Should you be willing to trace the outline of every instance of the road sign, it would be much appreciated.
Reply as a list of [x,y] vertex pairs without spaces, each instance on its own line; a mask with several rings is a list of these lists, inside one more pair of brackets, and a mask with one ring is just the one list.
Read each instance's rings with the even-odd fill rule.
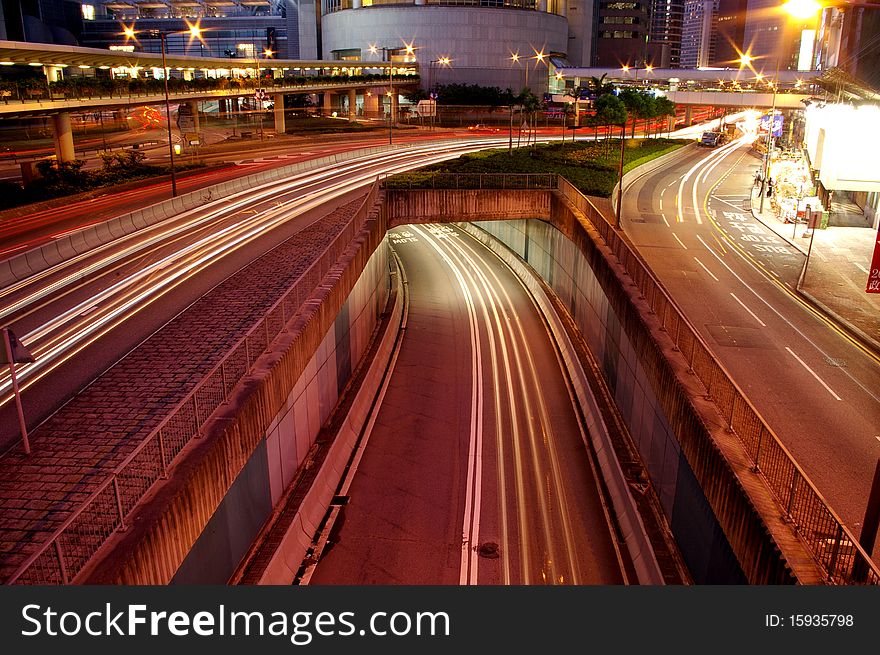
[[[12,356],[12,360],[16,363],[33,363],[35,360],[33,356],[19,340],[10,328],[3,328],[8,336],[9,342],[9,350]],[[6,347],[0,350],[0,365],[9,363],[9,356]]]

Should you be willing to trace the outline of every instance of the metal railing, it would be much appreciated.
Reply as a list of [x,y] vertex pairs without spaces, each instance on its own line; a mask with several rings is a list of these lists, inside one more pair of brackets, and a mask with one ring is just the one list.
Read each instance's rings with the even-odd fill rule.
[[557,173],[454,173],[432,172],[414,172],[385,178],[382,183],[383,188],[396,189],[504,189],[508,190],[527,189],[533,190],[548,189],[554,189],[558,188]]
[[730,429],[738,438],[755,471],[760,474],[790,522],[830,581],[836,584],[880,584],[880,570],[831,508],[775,434],[713,355],[709,348],[638,255],[596,208],[569,181],[559,177],[559,192],[587,217],[617,258],[659,319],[662,326],[687,362],[690,369],[701,382]]
[[103,544],[114,532],[126,530],[125,518],[155,483],[166,476],[176,457],[190,441],[200,436],[200,430],[214,411],[228,400],[231,392],[284,327],[301,309],[304,303],[361,229],[378,196],[378,179],[350,221],[283,297],[276,301],[263,317],[176,407],[63,523],[7,580],[5,584],[29,584],[34,585],[69,584]]

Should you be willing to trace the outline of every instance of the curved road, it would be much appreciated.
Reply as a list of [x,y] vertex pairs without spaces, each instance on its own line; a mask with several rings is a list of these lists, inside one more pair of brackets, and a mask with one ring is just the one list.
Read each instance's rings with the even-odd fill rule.
[[406,331],[394,372],[349,491],[344,517],[310,580],[311,584],[619,584],[624,580],[583,439],[583,435],[551,337],[525,289],[509,269],[473,239],[448,226],[409,226],[393,230],[388,236],[400,254],[408,281],[410,302]]

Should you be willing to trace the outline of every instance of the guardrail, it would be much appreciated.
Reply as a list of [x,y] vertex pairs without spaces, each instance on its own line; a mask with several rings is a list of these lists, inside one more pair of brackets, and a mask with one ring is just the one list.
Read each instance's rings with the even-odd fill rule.
[[557,181],[558,175],[554,173],[469,173],[415,172],[406,174],[397,179],[391,177],[385,178],[382,183],[383,188],[400,189],[429,189],[433,188],[448,189],[504,189],[508,190],[525,189],[556,189],[558,185]]
[[378,196],[378,180],[372,186],[365,199],[348,224],[283,297],[274,303],[257,325],[251,328],[216,366],[136,448],[39,548],[27,558],[9,578],[5,584],[49,585],[70,583],[114,532],[126,530],[125,518],[158,480],[165,478],[176,457],[190,441],[200,436],[200,430],[214,411],[227,401],[231,392],[284,327],[301,309],[306,300],[361,229]]
[[[264,88],[267,95],[278,93],[307,93],[312,91],[387,86],[391,80],[388,76],[376,76],[369,79],[321,80],[309,81],[278,80],[268,84],[258,79],[243,80],[239,85],[222,88],[178,88],[169,90],[169,98],[173,103],[183,99],[210,99],[252,95],[257,88]],[[0,96],[4,103],[0,107],[0,113],[12,113],[29,109],[30,105],[55,106],[65,103],[86,103],[81,106],[94,106],[95,102],[127,100],[138,101],[163,102],[165,97],[162,89],[128,89],[119,87],[103,89],[72,91],[68,93],[55,92],[50,94],[39,88],[32,93],[20,93],[14,98],[10,95]],[[394,76],[393,83],[401,87],[418,83],[420,79],[419,74]],[[79,107],[75,104],[71,109]]]
[[772,430],[767,425],[730,376],[717,361],[709,348],[633,249],[595,207],[568,181],[559,176],[559,192],[588,218],[617,258],[659,319],[664,330],[687,361],[689,368],[701,382],[731,430],[738,438],[755,471],[760,474],[792,525],[830,581],[835,584],[880,584],[880,570],[831,508]]

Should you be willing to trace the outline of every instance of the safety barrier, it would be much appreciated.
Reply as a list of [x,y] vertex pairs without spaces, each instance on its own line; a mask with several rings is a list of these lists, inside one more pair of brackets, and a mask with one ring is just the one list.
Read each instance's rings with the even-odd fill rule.
[[307,299],[362,228],[379,195],[377,181],[351,220],[293,286],[231,350],[221,361],[135,449],[100,486],[10,577],[6,584],[48,585],[70,583],[113,532],[126,530],[125,518],[157,481],[166,477],[177,455],[194,439],[198,438],[202,427],[215,410],[225,403],[232,391],[285,326],[301,309]]
[[560,176],[558,181],[560,193],[588,219],[624,268],[689,366],[741,444],[755,471],[763,479],[795,529],[831,582],[837,584],[880,584],[880,570],[835,513],[729,375],[718,362],[706,344],[634,250],[596,208],[569,182]]

